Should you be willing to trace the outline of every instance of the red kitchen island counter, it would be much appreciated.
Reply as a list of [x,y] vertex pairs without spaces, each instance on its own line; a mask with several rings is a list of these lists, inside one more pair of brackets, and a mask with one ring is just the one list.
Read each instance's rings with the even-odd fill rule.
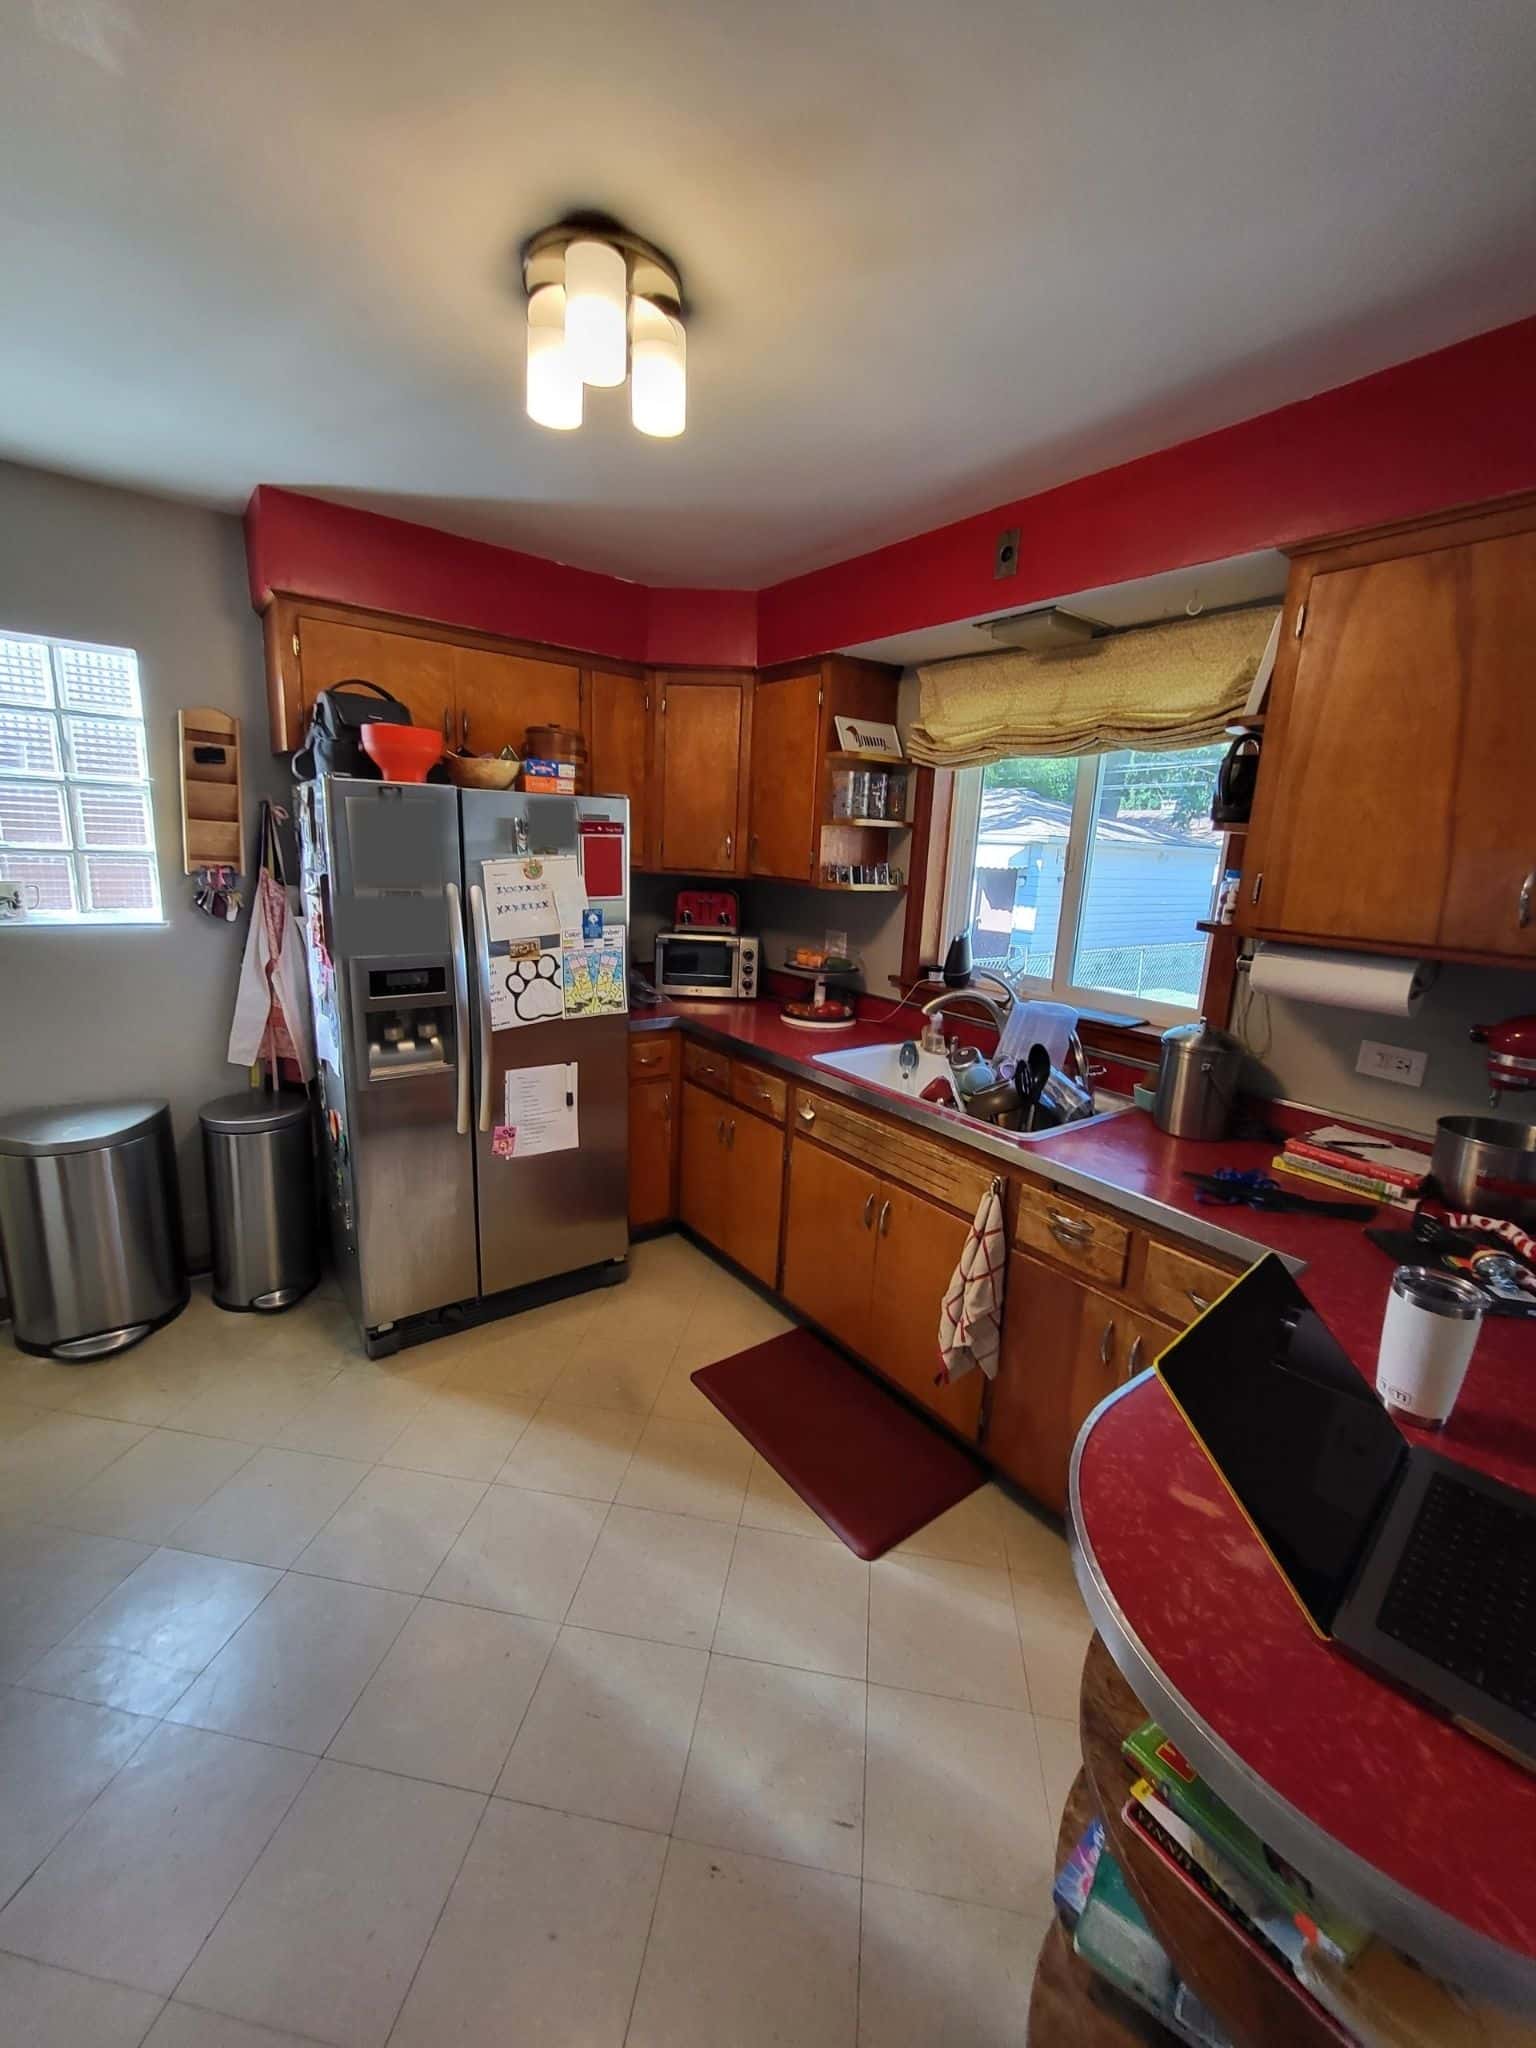
[[1221,1796],[1274,1848],[1338,1904],[1434,1973],[1523,2012],[1536,2013],[1536,1778],[1318,1640],[1155,1376],[1145,1375],[1110,1397],[1085,1423],[1073,1457],[1069,1535],[1080,1589],[1100,1635],[1136,1695]]

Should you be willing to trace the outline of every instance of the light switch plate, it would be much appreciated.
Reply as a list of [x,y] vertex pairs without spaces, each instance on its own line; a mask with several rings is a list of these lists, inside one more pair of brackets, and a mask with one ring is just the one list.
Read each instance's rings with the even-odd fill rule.
[[1427,1052],[1366,1040],[1361,1043],[1355,1071],[1365,1075],[1416,1088],[1422,1085],[1427,1065]]

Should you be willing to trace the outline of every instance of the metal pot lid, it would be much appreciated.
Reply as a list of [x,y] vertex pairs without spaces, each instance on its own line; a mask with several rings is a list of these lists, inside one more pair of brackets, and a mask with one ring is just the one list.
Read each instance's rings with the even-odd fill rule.
[[308,1119],[310,1098],[300,1090],[286,1090],[272,1093],[262,1089],[245,1089],[216,1099],[204,1105],[200,1112],[200,1121],[204,1129],[217,1133],[262,1133],[288,1128]]
[[0,1155],[37,1158],[102,1150],[124,1144],[150,1133],[159,1119],[169,1116],[166,1101],[142,1100],[126,1102],[66,1105],[25,1112],[0,1119]]
[[1222,1053],[1241,1053],[1241,1042],[1231,1034],[1201,1019],[1196,1021],[1171,1027],[1163,1033],[1160,1041],[1165,1053],[1181,1058]]

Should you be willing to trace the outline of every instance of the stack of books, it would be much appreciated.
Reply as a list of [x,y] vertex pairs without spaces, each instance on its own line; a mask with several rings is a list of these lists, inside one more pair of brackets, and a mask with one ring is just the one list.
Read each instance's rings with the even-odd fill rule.
[[1315,1185],[1377,1201],[1413,1205],[1428,1168],[1428,1155],[1340,1124],[1327,1124],[1289,1138],[1271,1163],[1274,1169],[1306,1186]]

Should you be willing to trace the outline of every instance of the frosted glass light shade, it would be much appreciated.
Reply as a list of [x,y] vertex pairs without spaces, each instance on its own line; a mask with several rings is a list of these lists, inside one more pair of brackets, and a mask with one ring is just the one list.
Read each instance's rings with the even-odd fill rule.
[[565,259],[565,338],[577,371],[586,384],[605,387],[622,385],[626,371],[627,266],[623,253],[609,244],[593,240],[576,240],[567,247]]
[[530,418],[540,425],[562,431],[580,428],[583,414],[582,381],[571,360],[565,337],[565,292],[561,286],[551,285],[535,290],[528,303],[526,408]]
[[686,423],[686,341],[682,323],[651,301],[637,296],[633,303],[631,354],[631,418],[636,429],[652,437],[669,438],[682,434]]

